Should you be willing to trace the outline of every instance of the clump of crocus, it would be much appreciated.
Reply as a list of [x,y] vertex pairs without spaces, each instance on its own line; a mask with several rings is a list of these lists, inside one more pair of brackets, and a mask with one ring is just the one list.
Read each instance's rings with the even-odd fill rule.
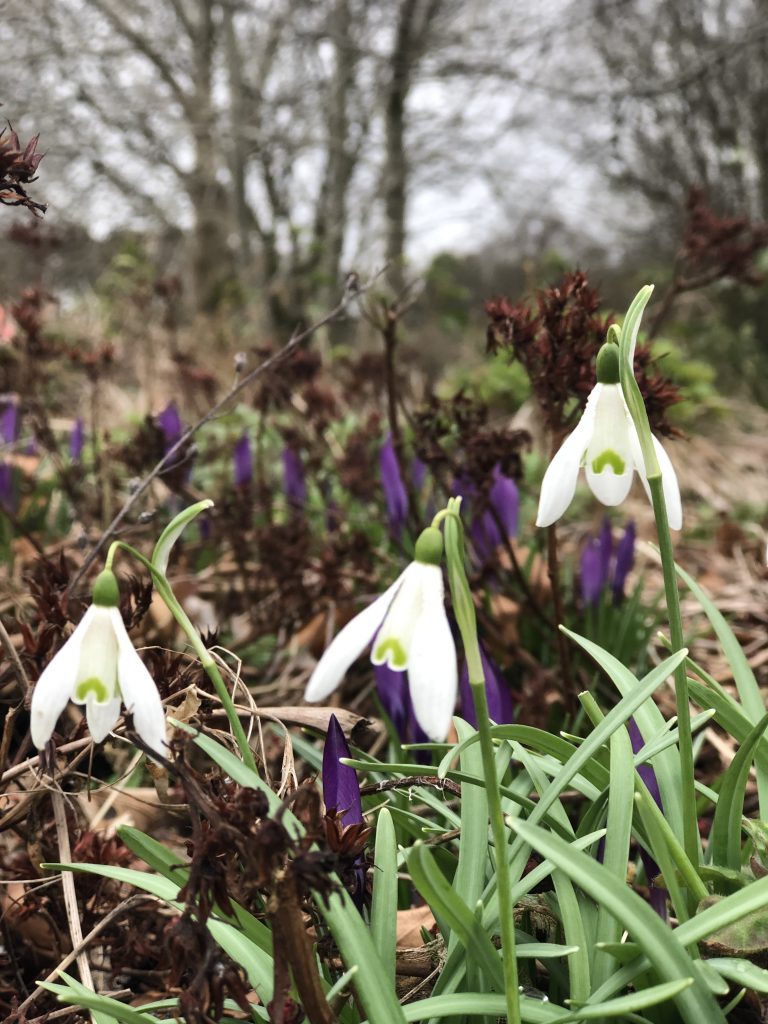
[[497,463],[492,472],[492,483],[486,498],[481,498],[473,508],[474,513],[469,532],[475,551],[480,559],[487,561],[500,545],[516,536],[518,528],[519,512],[519,492],[515,481],[502,472],[501,467]]
[[72,634],[42,673],[34,689],[31,702],[31,732],[33,742],[38,749],[43,749],[53,733],[57,720],[69,700],[85,706],[88,725],[94,742],[101,743],[117,722],[122,703],[132,715],[135,730],[148,747],[160,754],[165,754],[165,716],[156,686],[129,639],[119,608],[119,587],[114,573],[107,568],[97,577],[93,591],[93,602]]
[[321,657],[308,683],[305,698],[310,701],[321,701],[340,685],[347,670],[373,640],[371,659],[374,665],[386,665],[398,672],[407,671],[409,688],[416,720],[432,740],[441,741],[447,736],[455,704],[458,680],[455,645],[444,607],[444,589],[441,565],[443,542],[439,529],[430,527],[423,531],[416,543],[414,559],[385,593],[348,623],[334,639]]
[[[15,400],[6,402],[0,413],[0,439],[3,447],[12,448],[18,440],[19,434],[19,421],[18,406]],[[12,463],[0,458],[0,503],[8,509],[13,509],[16,502],[16,496],[14,488],[14,477]]]
[[606,518],[603,522],[598,538],[589,538],[582,552],[580,563],[580,578],[582,599],[585,605],[595,607],[599,604],[604,593],[610,588],[614,604],[620,604],[624,597],[627,577],[634,564],[634,558],[636,531],[634,522],[630,519],[614,551],[610,520]]
[[[550,526],[561,517],[573,500],[580,468],[584,465],[587,482],[594,495],[606,506],[615,506],[624,501],[628,495],[636,469],[650,500],[650,491],[637,429],[627,406],[620,382],[619,348],[615,343],[606,342],[597,356],[597,383],[589,396],[583,416],[575,429],[565,439],[547,469],[542,483],[536,524],[540,527]],[[678,530],[682,528],[682,508],[679,487],[673,466],[660,442],[653,436],[652,443],[661,470],[662,482],[670,528]]]
[[244,489],[251,485],[253,477],[253,464],[250,438],[248,432],[244,431],[235,445],[233,457],[233,477],[235,486],[240,489]]
[[[514,720],[514,706],[511,694],[499,668],[490,657],[481,642],[479,648],[485,682],[486,697],[489,718],[497,724],[511,724]],[[465,662],[461,673],[459,687],[461,716],[469,723],[477,729],[477,717],[470,685],[468,669]]]
[[389,434],[381,448],[379,458],[382,487],[384,494],[390,531],[393,537],[399,539],[407,520],[408,512],[408,497],[392,438]]

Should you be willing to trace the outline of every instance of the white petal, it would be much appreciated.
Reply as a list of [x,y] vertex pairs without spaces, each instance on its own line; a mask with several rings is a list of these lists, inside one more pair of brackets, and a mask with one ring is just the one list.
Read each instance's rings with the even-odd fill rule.
[[93,616],[94,606],[91,606],[67,641],[45,668],[35,686],[31,702],[31,732],[33,743],[37,749],[42,749],[50,738],[60,715],[73,693],[79,661],[81,644]]
[[311,676],[304,695],[306,700],[314,702],[322,700],[338,687],[350,666],[360,655],[370,642],[384,618],[391,602],[400,587],[403,573],[389,588],[369,606],[348,622],[332,641],[321,657]]
[[126,710],[132,714],[134,727],[141,738],[151,749],[162,755],[167,755],[165,715],[156,685],[135,649],[121,621],[121,630],[118,634],[119,653],[118,658],[118,682]]
[[458,678],[455,644],[445,612],[442,575],[438,566],[428,566],[435,571],[432,579],[422,583],[422,609],[416,622],[408,665],[409,687],[415,716],[419,724],[431,739],[438,742],[445,739],[449,731],[456,701]]
[[104,705],[120,696],[117,691],[117,659],[118,643],[113,620],[113,611],[119,616],[119,610],[94,604],[89,610],[92,614],[81,641],[78,663],[72,696],[74,702],[82,705],[89,700],[97,700]]
[[586,454],[586,478],[593,493],[605,506],[619,505],[626,497],[631,487],[634,468],[632,437],[635,430],[619,385],[603,385],[596,411],[592,436]]
[[[669,525],[671,529],[678,530],[682,529],[682,504],[677,475],[666,451],[656,437],[652,434],[652,440],[662,476],[662,485],[667,511]],[[649,500],[652,504],[652,497],[645,470],[639,439],[635,433],[633,439],[637,470]]]
[[86,717],[90,733],[94,743],[101,743],[114,727],[120,715],[121,701],[119,696],[102,703],[90,696],[86,700]]
[[422,610],[424,599],[424,588],[434,584],[435,573],[442,587],[442,577],[440,567],[412,561],[401,576],[401,585],[391,603],[377,635],[371,657],[373,665],[387,664],[394,671],[403,671],[408,667],[410,650],[416,622]]
[[603,386],[598,383],[592,391],[581,419],[574,430],[565,439],[546,470],[542,483],[536,522],[537,527],[547,527],[560,518],[573,500],[582,458],[591,438],[598,400]]
[[676,472],[668,455],[663,447],[656,437],[652,436],[654,447],[662,474],[662,484],[670,529],[678,530],[682,529],[682,522],[683,518],[681,496]]

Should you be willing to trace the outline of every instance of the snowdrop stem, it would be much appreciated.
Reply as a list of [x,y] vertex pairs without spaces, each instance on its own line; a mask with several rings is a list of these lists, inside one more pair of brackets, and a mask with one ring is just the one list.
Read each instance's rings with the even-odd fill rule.
[[[684,662],[675,670],[674,679],[679,736],[678,742],[682,796],[683,826],[683,846],[689,860],[696,866],[700,860],[700,841],[696,809],[695,782],[689,699],[686,672]],[[672,651],[677,653],[684,645],[682,619],[672,543],[661,476],[649,477],[649,486],[656,523],[662,566]]]
[[443,517],[439,512],[432,525],[444,520],[445,547],[449,582],[454,612],[462,638],[477,721],[491,828],[496,856],[495,868],[498,889],[500,928],[507,1009],[507,1021],[511,1024],[521,1024],[514,916],[514,905],[511,895],[508,852],[508,834],[504,821],[486,693],[484,674],[478,640],[475,609],[465,571],[463,528],[459,515],[461,498],[450,498]]
[[[654,446],[646,408],[634,374],[634,351],[642,314],[652,294],[652,286],[645,286],[638,293],[630,306],[621,329],[619,339],[621,387],[638,435],[655,518],[661,556],[668,617],[673,651],[683,648],[683,631],[672,544],[661,470]],[[683,845],[690,862],[698,865],[700,858],[700,841],[696,811],[695,785],[688,688],[685,667],[681,664],[674,673],[676,704],[679,727],[679,755],[683,818]]]
[[117,550],[124,551],[140,562],[150,573],[156,590],[187,637],[204,670],[212,682],[229,721],[232,732],[244,763],[255,772],[256,768],[255,759],[232,698],[215,660],[204,644],[197,630],[178,601],[165,575],[157,570],[155,566],[139,552],[131,546],[122,541],[114,541],[110,547],[107,556],[106,564],[110,569]]

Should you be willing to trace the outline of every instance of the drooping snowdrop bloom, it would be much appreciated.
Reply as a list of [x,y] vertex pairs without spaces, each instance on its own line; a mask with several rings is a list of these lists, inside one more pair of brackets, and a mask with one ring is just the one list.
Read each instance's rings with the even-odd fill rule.
[[386,665],[398,672],[407,671],[411,699],[416,720],[432,740],[441,741],[447,736],[456,699],[458,677],[455,645],[445,612],[443,579],[440,564],[442,556],[442,535],[438,529],[431,527],[422,532],[416,544],[415,559],[380,597],[348,623],[334,639],[322,656],[310,679],[305,695],[308,701],[321,701],[338,687],[350,666],[373,639],[371,658],[374,665]]
[[85,707],[88,726],[95,744],[103,741],[118,720],[122,703],[132,715],[136,731],[151,750],[165,754],[165,716],[156,686],[129,639],[119,608],[119,591],[116,578],[110,570],[106,570],[97,577],[93,592],[93,603],[65,644],[43,671],[34,689],[31,704],[31,735],[36,748],[42,750],[50,738],[60,715],[69,700]]
[[[627,496],[636,469],[650,500],[650,493],[637,431],[624,398],[620,383],[619,350],[614,343],[605,343],[597,356],[597,383],[591,393],[579,424],[566,438],[547,469],[542,484],[536,526],[549,526],[562,516],[572,501],[580,468],[584,464],[588,483],[593,493],[605,506],[619,505]],[[653,437],[653,444],[661,471],[664,495],[670,528],[678,530],[682,528],[682,508],[678,482],[672,463],[657,438]]]

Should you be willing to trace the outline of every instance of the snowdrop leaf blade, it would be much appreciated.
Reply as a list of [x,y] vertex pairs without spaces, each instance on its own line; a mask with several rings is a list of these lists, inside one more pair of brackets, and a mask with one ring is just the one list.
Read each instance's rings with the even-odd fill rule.
[[409,687],[415,715],[418,722],[432,741],[443,741],[449,732],[455,706],[458,686],[458,675],[455,645],[445,611],[442,576],[438,567],[429,567],[436,570],[435,585],[424,588],[422,610],[416,622],[408,666]]
[[551,525],[559,519],[570,505],[575,493],[581,459],[588,445],[591,433],[591,419],[586,412],[572,433],[568,435],[548,466],[542,482],[536,524],[539,528]]
[[403,577],[402,573],[393,585],[370,605],[351,620],[336,636],[321,657],[311,676],[305,694],[305,700],[312,702],[323,700],[340,685],[346,672],[370,642],[385,617],[391,603],[401,584]]
[[151,560],[152,565],[159,575],[165,576],[171,551],[174,545],[188,524],[202,512],[212,507],[214,502],[208,498],[191,506],[179,513],[165,529],[158,540],[153,552]]

